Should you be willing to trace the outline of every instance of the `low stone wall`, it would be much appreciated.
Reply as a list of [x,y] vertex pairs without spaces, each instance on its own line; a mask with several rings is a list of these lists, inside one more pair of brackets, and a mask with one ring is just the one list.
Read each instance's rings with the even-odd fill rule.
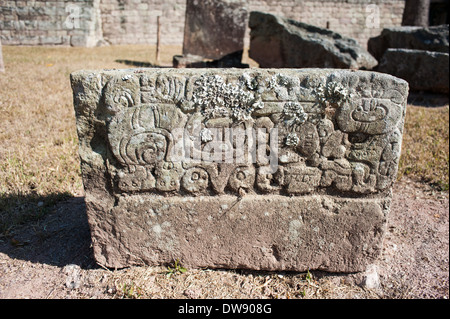
[[161,26],[161,40],[162,44],[169,44],[182,45],[183,41],[184,28],[186,4],[186,0],[102,0],[100,5],[102,16],[103,35],[105,40],[112,44],[156,44],[157,28],[157,17],[160,16]]
[[[4,45],[74,45],[93,46],[103,39],[112,44],[156,44],[157,16],[161,16],[161,44],[182,45],[184,30],[186,4],[185,0],[112,0],[63,1],[21,0],[23,1],[2,1],[0,5],[0,36]],[[404,6],[404,0],[248,0],[247,12],[256,10],[275,14],[321,27],[327,27],[338,33],[358,40],[362,46],[366,47],[368,39],[379,34],[383,28],[400,25]],[[244,44],[249,45],[249,32],[247,31]]]
[[[308,0],[304,1],[294,0],[249,0],[247,7],[248,12],[257,10],[270,13],[311,24],[320,27],[327,27],[346,36],[354,38],[365,48],[368,39],[379,34],[384,27],[401,25],[404,4],[403,0]],[[117,6],[117,0],[102,0],[101,7],[104,36],[111,44],[142,43],[156,43],[156,17],[161,15],[161,36],[163,44],[175,44],[182,45],[185,19],[186,0],[150,1],[146,0],[120,1],[121,5]],[[249,31],[247,31],[244,42],[245,46],[249,47]]]
[[69,1],[59,0],[55,1],[25,0],[23,1],[2,1],[0,8],[0,36],[4,44],[9,45],[61,45],[84,46],[95,46],[102,38],[102,32],[100,16],[100,0],[89,0],[85,1],[77,0]]

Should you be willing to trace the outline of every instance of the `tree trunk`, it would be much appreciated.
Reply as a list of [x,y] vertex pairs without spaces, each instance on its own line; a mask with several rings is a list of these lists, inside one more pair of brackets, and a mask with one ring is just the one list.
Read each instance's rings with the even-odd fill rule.
[[402,23],[403,26],[420,26],[427,27],[429,24],[429,16],[430,0],[406,0]]

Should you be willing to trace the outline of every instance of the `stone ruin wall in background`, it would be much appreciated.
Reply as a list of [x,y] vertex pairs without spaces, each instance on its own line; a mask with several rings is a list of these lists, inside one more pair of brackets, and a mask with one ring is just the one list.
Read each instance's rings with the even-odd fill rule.
[[100,15],[100,0],[66,1],[61,0],[55,1],[31,1],[27,0],[23,1],[6,1],[0,0],[0,35],[3,45],[61,45],[84,46],[95,46],[102,37],[102,31]]
[[[156,44],[157,16],[161,16],[161,42],[165,45],[182,45],[186,5],[185,0],[123,0],[51,1],[8,1],[0,0],[0,35],[3,45],[55,45],[94,46],[103,40],[111,44]],[[380,34],[383,28],[400,25],[404,7],[404,0],[248,0],[248,12],[256,10],[275,14],[321,27],[328,27],[334,31],[357,40],[365,48],[369,38]],[[247,30],[244,44],[248,47],[249,39]]]

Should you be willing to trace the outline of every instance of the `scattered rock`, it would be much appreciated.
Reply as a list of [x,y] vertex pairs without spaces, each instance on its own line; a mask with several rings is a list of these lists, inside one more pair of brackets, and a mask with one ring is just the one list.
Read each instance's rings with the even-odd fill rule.
[[368,43],[368,49],[379,61],[376,71],[390,74],[406,80],[409,84],[411,91],[422,91],[449,94],[449,25],[441,25],[426,28],[422,27],[402,27],[388,28],[383,30],[380,36],[371,38]]
[[231,67],[240,68],[247,68],[250,66],[241,63],[244,46],[244,38],[247,21],[247,10],[245,6],[245,1],[239,0],[212,0],[202,1],[188,0],[186,4],[186,10],[185,27],[183,47],[183,55],[177,55],[173,57],[173,66],[176,68],[227,68]]
[[187,55],[177,55],[173,56],[173,67],[178,68],[180,68],[191,67],[189,66],[195,63],[203,63],[204,59],[202,56],[195,55],[189,54],[185,54]]
[[70,264],[65,266],[62,270],[62,272],[63,272],[67,275],[65,283],[66,287],[70,289],[76,289],[80,287],[81,285],[81,276],[80,272],[81,270],[80,266],[74,264]]
[[422,50],[402,49],[387,49],[383,56],[377,69],[377,71],[390,74],[403,79],[409,83],[410,91],[422,91],[449,94],[449,53],[434,52]]
[[255,11],[250,13],[249,25],[251,29],[250,36],[250,49],[249,56],[257,62],[261,68],[304,68],[308,67],[333,68],[371,69],[377,65],[377,61],[352,38],[345,37],[335,32],[292,20],[265,13]]
[[438,52],[449,53],[449,25],[441,25],[439,26],[423,27],[405,26],[399,27],[385,28],[380,35],[369,39],[368,44],[368,51],[378,60],[380,60],[388,48],[395,48],[432,51]]
[[377,265],[373,264],[369,264],[366,270],[366,271],[363,276],[362,286],[368,289],[377,290],[381,289],[379,273],[378,275],[378,269]]

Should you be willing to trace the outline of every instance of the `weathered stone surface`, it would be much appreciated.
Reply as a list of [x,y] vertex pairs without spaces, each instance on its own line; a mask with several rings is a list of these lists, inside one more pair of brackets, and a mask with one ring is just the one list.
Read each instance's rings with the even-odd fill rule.
[[389,75],[374,72],[324,69],[248,69],[131,69],[104,71],[79,71],[71,75],[80,147],[79,151],[94,253],[98,262],[108,267],[123,267],[135,264],[161,265],[179,258],[186,267],[214,267],[304,271],[312,268],[341,272],[363,271],[379,255],[389,210],[392,184],[395,180],[400,153],[408,87],[406,82]]
[[449,25],[440,25],[442,26],[422,27],[399,27],[384,29],[379,37],[371,38],[368,43],[368,50],[379,60],[379,64],[376,69],[377,71],[390,74],[406,80],[409,84],[411,90],[418,91],[425,91],[437,93],[449,93]]
[[204,58],[197,55],[187,54],[185,55],[177,55],[173,56],[173,67],[176,68],[184,68],[196,63],[202,63],[204,60]]
[[438,52],[449,53],[449,25],[439,25],[441,26],[421,27],[407,26],[387,28],[382,31],[380,35],[369,39],[368,44],[368,50],[377,60],[381,59],[387,49],[391,48],[433,51]]
[[194,0],[187,0],[186,7],[185,27],[184,32],[183,55],[190,54],[216,60],[224,56],[244,49],[244,38],[247,21],[246,1],[240,0],[206,0],[202,1]]
[[250,36],[250,49],[249,56],[257,62],[263,68],[292,68],[313,67],[336,68],[371,69],[377,65],[377,61],[353,39],[341,35],[332,31],[270,14],[255,11],[250,13],[249,25],[251,29]]
[[0,41],[0,72],[4,72],[5,71],[4,66],[2,51],[2,47],[1,40]]
[[407,81],[411,90],[418,91],[424,91],[449,94],[449,53],[434,52],[422,50],[398,49],[388,49],[384,54],[376,71],[390,74],[403,79]]
[[28,0],[24,0],[19,2],[8,2],[2,1],[0,5],[0,37],[5,45],[61,45],[84,46],[91,47],[105,43],[102,34],[101,14],[100,10],[101,0],[72,0],[38,1]]

